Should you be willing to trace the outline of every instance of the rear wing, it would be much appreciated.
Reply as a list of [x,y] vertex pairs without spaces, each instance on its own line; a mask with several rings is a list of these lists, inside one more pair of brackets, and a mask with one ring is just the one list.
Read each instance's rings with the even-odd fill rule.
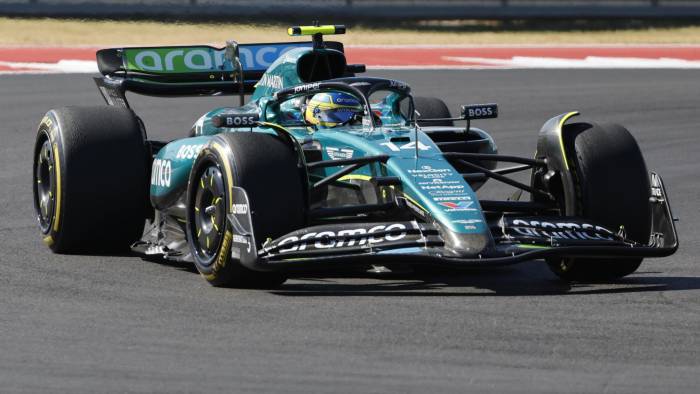
[[[102,49],[96,52],[98,68],[103,77],[94,79],[105,100],[109,105],[128,106],[125,96],[126,91],[144,95],[169,97],[178,96],[207,96],[252,93],[257,83],[270,65],[283,54],[292,49],[304,47],[313,47],[313,42],[289,42],[285,43],[234,44],[237,51],[237,56],[226,55],[230,47],[219,48],[203,45],[191,46],[139,47]],[[325,47],[344,52],[343,44],[339,42],[325,41]]]

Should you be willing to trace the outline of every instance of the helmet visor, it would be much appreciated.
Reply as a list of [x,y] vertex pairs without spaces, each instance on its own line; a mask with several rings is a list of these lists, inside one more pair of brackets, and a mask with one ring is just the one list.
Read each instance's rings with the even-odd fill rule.
[[340,108],[326,109],[316,108],[316,116],[319,121],[323,123],[344,124],[350,121],[360,110],[356,108],[346,107],[342,107]]

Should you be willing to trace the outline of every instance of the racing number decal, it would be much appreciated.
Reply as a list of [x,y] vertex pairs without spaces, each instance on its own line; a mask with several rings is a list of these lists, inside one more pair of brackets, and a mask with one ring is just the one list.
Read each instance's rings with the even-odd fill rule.
[[[398,152],[402,150],[407,150],[416,149],[416,142],[410,142],[404,145],[398,146],[392,142],[386,142],[379,144],[385,146],[389,149],[394,152]],[[431,147],[422,143],[422,142],[418,141],[418,150],[424,151],[432,149]]]

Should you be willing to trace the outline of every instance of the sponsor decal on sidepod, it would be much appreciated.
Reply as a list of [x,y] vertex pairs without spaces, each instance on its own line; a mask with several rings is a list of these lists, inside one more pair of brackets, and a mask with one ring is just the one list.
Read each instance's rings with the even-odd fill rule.
[[205,145],[203,144],[199,144],[197,145],[182,145],[178,150],[176,154],[176,159],[191,159],[197,157],[197,156],[201,150]]
[[172,170],[171,160],[155,159],[153,162],[152,169],[151,184],[156,186],[165,187],[170,187],[171,182]]

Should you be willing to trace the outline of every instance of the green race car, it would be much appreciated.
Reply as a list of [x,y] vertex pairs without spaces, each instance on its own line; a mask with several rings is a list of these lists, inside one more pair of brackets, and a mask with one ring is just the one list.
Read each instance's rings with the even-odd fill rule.
[[[635,272],[643,258],[673,255],[679,245],[674,222],[660,175],[648,172],[637,142],[622,125],[573,122],[574,111],[549,119],[540,130],[534,157],[499,155],[493,138],[471,122],[498,116],[497,104],[462,105],[460,116],[453,118],[440,98],[414,97],[408,84],[393,79],[358,77],[365,66],[347,64],[341,43],[323,41],[323,35],[344,33],[344,26],[304,26],[289,28],[290,35],[311,35],[313,41],[270,44],[227,44],[224,49],[205,46],[103,49],[96,54],[102,77],[94,79],[108,106],[62,108],[49,111],[40,123],[34,153],[34,206],[44,241],[56,253],[110,253],[128,249],[170,260],[192,262],[210,284],[246,287],[269,287],[281,284],[291,272],[425,266],[474,267],[510,264],[543,258],[560,278],[577,281],[615,279]],[[241,105],[214,109],[200,117],[184,138],[168,141],[148,140],[144,124],[128,105],[126,91],[153,96],[239,95]],[[514,194],[504,201],[481,200],[475,192],[489,179],[514,186]],[[526,171],[531,175],[527,184],[506,175]]]

